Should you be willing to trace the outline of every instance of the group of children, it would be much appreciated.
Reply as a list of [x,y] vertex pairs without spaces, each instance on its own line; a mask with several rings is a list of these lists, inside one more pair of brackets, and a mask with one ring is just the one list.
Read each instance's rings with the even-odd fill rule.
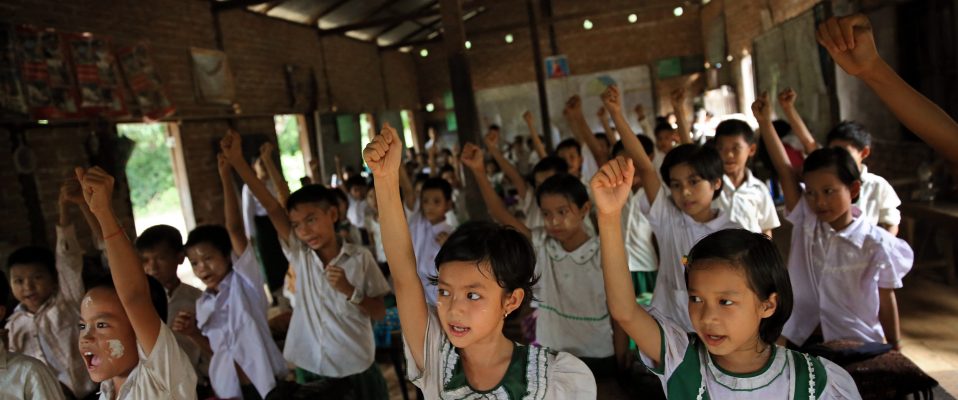
[[[7,320],[7,350],[0,352],[0,394],[21,398],[192,399],[205,392],[214,398],[284,399],[305,388],[340,389],[357,399],[387,399],[386,383],[375,361],[374,322],[386,316],[385,296],[394,292],[405,346],[406,373],[425,398],[595,399],[598,387],[639,361],[658,377],[668,398],[860,398],[854,380],[837,364],[799,351],[807,343],[843,339],[900,346],[895,290],[913,263],[910,247],[896,236],[899,200],[887,181],[866,171],[862,162],[871,152],[868,134],[860,125],[844,122],[827,135],[826,148],[818,148],[794,107],[796,93],[786,90],[778,98],[807,155],[797,172],[777,133],[765,93],[751,107],[760,127],[758,136],[744,121],[723,121],[710,144],[693,144],[681,90],[673,95],[678,129],[662,122],[653,129],[640,111],[640,125],[657,140],[633,133],[616,86],[602,93],[604,135],[590,133],[577,96],[569,100],[564,112],[574,135],[549,154],[527,112],[530,140],[504,154],[497,126],[484,137],[485,151],[472,142],[446,154],[434,137],[425,174],[407,159],[398,133],[387,124],[362,152],[374,183],[355,176],[342,180],[345,190],[310,184],[293,193],[267,185],[243,157],[240,134],[230,131],[222,138],[217,162],[224,198],[224,225],[199,226],[188,234],[185,244],[174,227],[153,226],[131,243],[112,208],[114,178],[98,167],[78,168],[61,190],[56,250],[25,246],[8,258],[10,291],[19,303]],[[818,40],[844,70],[868,83],[905,125],[953,160],[958,160],[958,124],[902,81],[878,56],[867,18],[859,15],[828,20],[817,30]],[[267,321],[266,276],[285,276],[286,263],[258,263],[242,213],[251,196],[274,228],[293,278],[287,290],[294,308],[281,350]],[[790,256],[784,261],[768,236],[781,224],[767,186],[747,168],[759,137],[765,143],[785,198],[785,217],[793,226]],[[108,262],[109,276],[82,285],[82,253],[66,209],[73,204],[81,210]],[[457,205],[464,182],[474,182],[494,222],[471,221]],[[206,289],[200,291],[178,280],[175,269],[187,257]],[[246,184],[242,208],[234,182],[234,173]]]

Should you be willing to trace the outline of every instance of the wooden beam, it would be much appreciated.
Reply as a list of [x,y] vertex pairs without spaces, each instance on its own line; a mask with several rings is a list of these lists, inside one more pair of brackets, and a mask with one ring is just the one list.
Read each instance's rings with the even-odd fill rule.
[[268,1],[260,0],[242,0],[222,1],[218,1],[212,0],[212,11],[217,12],[232,9],[241,8],[245,8],[249,6],[259,5]]
[[310,26],[317,26],[320,19],[324,16],[334,11],[347,3],[350,0],[340,0],[326,8],[321,10],[314,15],[310,19]]
[[[542,54],[540,46],[538,21],[539,17],[538,11],[536,6],[537,0],[527,0],[527,7],[529,26],[532,43],[534,65],[542,126],[542,131],[546,141],[547,148],[554,148],[552,141],[551,127],[546,86]],[[550,0],[543,0],[548,3]]]
[[[396,28],[406,21],[398,21],[392,24],[391,24],[379,32],[374,35],[372,40],[375,41],[380,37],[386,33]],[[414,12],[420,12],[425,10],[429,10],[438,5],[439,0],[434,0],[413,11]],[[410,22],[415,22],[414,20]]]
[[344,25],[329,29],[320,29],[320,35],[335,35],[357,30],[403,22],[436,15],[435,11],[430,9],[422,9],[410,13],[364,21]]
[[[429,23],[397,40],[395,44],[388,46],[384,46],[387,48],[396,48],[406,46],[409,40],[429,30],[437,29],[441,22],[441,18],[437,18],[434,22]],[[441,41],[441,36],[433,39],[426,39],[435,42]]]

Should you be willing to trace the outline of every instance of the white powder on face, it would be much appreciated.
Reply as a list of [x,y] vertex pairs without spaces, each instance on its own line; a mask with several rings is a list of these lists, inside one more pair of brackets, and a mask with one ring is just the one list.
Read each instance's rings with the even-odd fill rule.
[[123,356],[125,348],[119,340],[115,339],[112,339],[107,341],[110,348],[111,353],[110,354],[112,358],[119,358]]
[[91,296],[87,296],[83,299],[82,303],[82,307],[84,308],[89,307],[92,303],[93,300]]

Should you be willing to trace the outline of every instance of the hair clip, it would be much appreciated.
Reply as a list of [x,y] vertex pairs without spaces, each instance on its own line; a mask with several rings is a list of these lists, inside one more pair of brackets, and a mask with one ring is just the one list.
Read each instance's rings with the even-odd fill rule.
[[683,266],[683,267],[687,269],[689,266],[688,257],[687,255],[683,255],[681,259],[681,263]]

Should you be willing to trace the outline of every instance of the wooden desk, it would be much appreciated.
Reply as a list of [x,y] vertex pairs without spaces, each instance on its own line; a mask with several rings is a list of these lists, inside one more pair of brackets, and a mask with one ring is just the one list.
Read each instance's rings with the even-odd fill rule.
[[[943,268],[944,276],[947,284],[956,284],[955,240],[958,235],[958,202],[944,201],[935,202],[904,202],[900,207],[903,219],[903,238],[910,243],[915,253],[915,259],[914,266],[922,268]],[[932,258],[928,257],[929,249],[935,247],[937,233],[943,233],[947,236],[939,250],[941,254]],[[922,223],[924,229],[916,231],[917,223]]]

